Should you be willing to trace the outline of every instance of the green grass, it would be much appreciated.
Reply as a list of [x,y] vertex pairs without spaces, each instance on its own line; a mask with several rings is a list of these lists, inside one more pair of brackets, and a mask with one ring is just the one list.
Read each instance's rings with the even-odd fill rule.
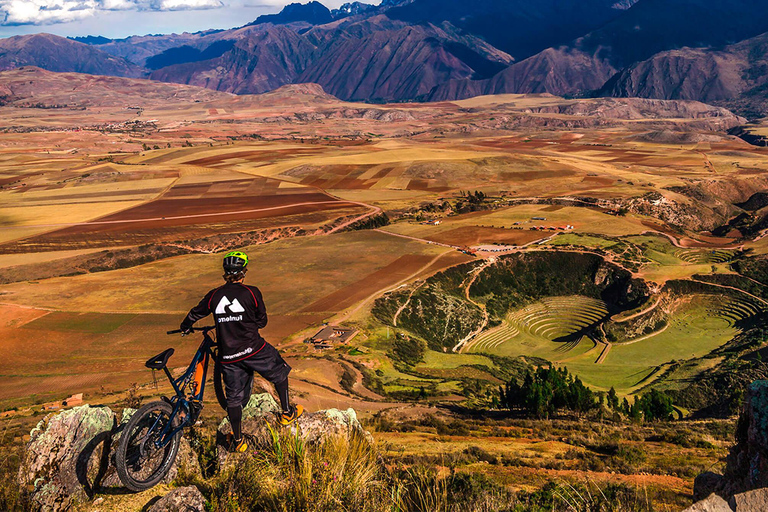
[[457,368],[466,365],[483,365],[492,368],[494,363],[487,357],[479,355],[466,354],[445,353],[429,350],[425,354],[423,365],[431,368],[448,369]]
[[568,297],[549,297],[509,314],[501,325],[480,335],[473,344],[470,352],[487,353],[512,357],[523,355],[532,355],[556,361],[576,356],[594,348],[594,343],[588,340],[571,343],[553,342],[554,339],[572,334],[598,321],[608,313],[603,301],[579,296]]
[[694,264],[715,263],[724,263],[732,260],[737,251],[729,250],[690,249],[680,249],[675,252],[675,256],[685,262]]
[[615,247],[619,242],[603,238],[593,236],[576,234],[577,233],[567,233],[557,235],[556,237],[547,243],[548,245],[559,246],[571,245],[575,246],[606,249],[605,248]]
[[[589,385],[606,390],[612,386],[621,392],[629,391],[647,378],[656,368],[672,361],[701,357],[728,342],[737,333],[736,322],[759,313],[763,309],[757,303],[744,299],[715,295],[694,295],[685,297],[672,314],[667,329],[636,342],[614,344],[603,363],[595,364],[603,347],[586,338],[570,346],[550,340],[581,327],[604,314],[599,301],[582,297],[565,297],[549,298],[512,313],[507,317],[502,325],[488,331],[479,337],[469,350],[474,353],[487,353],[511,357],[522,356],[537,356],[567,367]],[[690,369],[689,374],[696,375],[702,370]]]

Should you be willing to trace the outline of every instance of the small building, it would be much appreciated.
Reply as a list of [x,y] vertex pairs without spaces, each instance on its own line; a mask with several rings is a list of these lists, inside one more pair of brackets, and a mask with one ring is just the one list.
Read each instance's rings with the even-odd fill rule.
[[79,394],[74,394],[63,401],[61,405],[68,407],[79,405],[83,404],[83,393],[77,393]]
[[334,344],[348,343],[358,332],[356,329],[327,325],[307,341],[319,348],[330,348]]

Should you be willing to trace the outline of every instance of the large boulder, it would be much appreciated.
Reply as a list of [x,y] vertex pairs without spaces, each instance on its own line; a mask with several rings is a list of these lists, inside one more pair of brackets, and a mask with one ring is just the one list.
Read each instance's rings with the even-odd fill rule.
[[[114,463],[114,453],[124,426],[133,411],[125,410],[120,421],[110,407],[93,407],[87,404],[44,417],[30,433],[30,440],[26,447],[18,476],[19,485],[29,493],[34,507],[38,510],[55,511],[68,509],[73,502],[89,499],[96,493],[111,488],[122,487]],[[180,467],[185,467],[188,472],[200,472],[197,457],[186,439],[182,438],[177,458],[165,480],[169,482],[176,478]]]
[[30,433],[30,438],[19,470],[18,479],[20,486],[30,492],[32,503],[37,509],[57,511],[67,509],[72,503],[90,497],[99,486],[107,465],[111,435],[117,424],[114,412],[107,407],[94,407],[83,405],[57,414],[45,416]]
[[[356,412],[351,408],[344,411],[336,409],[331,409],[314,412],[305,412],[298,420],[288,427],[283,427],[278,424],[278,416],[280,409],[273,397],[268,393],[252,396],[248,404],[243,411],[242,431],[255,443],[254,449],[262,449],[270,447],[273,441],[273,434],[282,430],[291,434],[300,436],[307,444],[318,444],[332,437],[342,437],[348,439],[352,436],[358,434],[373,442],[369,433],[365,431],[357,418]],[[217,437],[218,443],[218,460],[220,469],[228,467],[234,459],[227,450],[226,441],[227,435],[231,433],[231,426],[226,419],[220,423]]]
[[160,499],[153,503],[147,508],[147,512],[205,512],[206,500],[196,486],[188,486],[175,489]]
[[729,503],[732,509],[737,512],[745,512],[768,511],[768,489],[764,488],[762,489],[758,489],[735,495],[730,499]]
[[768,487],[768,381],[762,380],[754,382],[749,386],[744,407],[737,424],[736,435],[736,444],[727,456],[721,495],[730,496],[753,489]]
[[712,494],[704,500],[698,502],[683,511],[684,512],[733,512],[728,503],[721,497],[715,494]]

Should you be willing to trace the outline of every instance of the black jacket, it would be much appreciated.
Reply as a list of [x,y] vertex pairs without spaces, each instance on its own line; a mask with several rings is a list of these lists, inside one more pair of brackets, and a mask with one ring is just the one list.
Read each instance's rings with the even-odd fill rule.
[[189,328],[197,321],[211,314],[214,316],[219,347],[219,360],[223,363],[232,363],[251,357],[262,349],[266,342],[260,335],[259,330],[267,325],[267,315],[261,293],[257,287],[245,285],[241,283],[228,283],[207,293],[197,306],[192,308],[181,325],[182,329]]

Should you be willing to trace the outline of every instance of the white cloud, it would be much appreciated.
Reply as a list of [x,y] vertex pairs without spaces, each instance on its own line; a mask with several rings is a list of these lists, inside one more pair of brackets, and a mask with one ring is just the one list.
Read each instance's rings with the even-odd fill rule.
[[180,11],[210,9],[221,8],[224,4],[219,0],[0,0],[0,25],[43,25],[72,22],[93,16],[99,11]]
[[185,10],[209,9],[222,7],[224,5],[218,0],[161,0],[160,2],[151,2],[159,7],[152,9],[155,10],[172,11]]

